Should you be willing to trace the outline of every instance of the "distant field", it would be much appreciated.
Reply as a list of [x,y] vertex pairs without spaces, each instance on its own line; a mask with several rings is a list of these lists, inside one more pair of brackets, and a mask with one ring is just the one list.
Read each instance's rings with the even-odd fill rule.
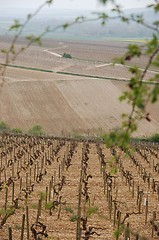
[[[127,87],[125,82],[119,82],[111,80],[102,80],[84,76],[85,75],[125,79],[129,79],[130,75],[127,67],[116,66],[114,67],[110,65],[112,58],[116,57],[125,52],[127,43],[123,42],[90,42],[67,42],[49,40],[45,40],[42,47],[37,46],[33,46],[24,53],[19,56],[14,64],[31,68],[49,69],[55,73],[47,73],[22,69],[8,68],[6,75],[6,82],[0,95],[0,112],[1,120],[5,121],[12,127],[21,127],[24,131],[35,124],[39,124],[43,126],[46,132],[57,135],[78,134],[100,134],[111,129],[119,126],[121,113],[130,111],[130,107],[126,104],[119,103],[118,99],[121,94]],[[152,119],[150,123],[143,120],[140,124],[140,129],[136,135],[147,135],[155,132],[159,130],[158,111],[159,107],[158,102],[156,105],[147,107]],[[145,56],[140,60],[135,58],[134,63],[143,67],[147,60]],[[9,46],[9,39],[1,37],[1,48],[5,48]],[[83,76],[72,76],[68,75],[58,74],[56,72],[76,73]],[[69,53],[74,58],[70,59],[62,58],[63,53]],[[16,47],[17,49],[23,46],[24,41],[22,40]],[[0,52],[0,63],[4,62],[4,56]],[[148,75],[152,76],[154,72],[149,72]]]

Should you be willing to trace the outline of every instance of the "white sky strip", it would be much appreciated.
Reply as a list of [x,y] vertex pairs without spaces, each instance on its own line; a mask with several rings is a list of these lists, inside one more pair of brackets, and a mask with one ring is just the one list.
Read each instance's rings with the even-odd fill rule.
[[[53,5],[52,3],[52,8],[59,9],[79,9],[98,10],[102,9],[100,4],[98,0],[54,0]],[[40,5],[46,1],[44,0],[0,0],[0,11],[4,8],[36,8]],[[124,8],[141,8],[145,7],[149,4],[153,3],[155,1],[153,0],[117,0],[117,3],[121,5]],[[107,6],[110,7],[110,6],[111,5]],[[14,5],[13,3],[14,1]]]

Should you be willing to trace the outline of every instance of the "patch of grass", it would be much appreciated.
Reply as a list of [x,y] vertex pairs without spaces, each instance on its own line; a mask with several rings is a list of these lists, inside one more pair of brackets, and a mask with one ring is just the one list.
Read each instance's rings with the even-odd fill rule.
[[12,133],[18,134],[22,134],[22,129],[18,128],[14,128],[10,131],[12,131]]
[[71,214],[70,219],[71,222],[73,222],[77,221],[78,217],[74,212],[72,208],[68,206],[65,207],[66,212],[70,213]]
[[155,133],[157,134],[152,135],[149,139],[154,142],[159,142],[159,133]]
[[132,141],[143,141],[148,142],[149,141],[158,143],[159,141],[159,133],[156,133],[148,137],[144,137],[132,138]]
[[0,216],[4,214],[9,214],[9,215],[13,213],[14,212],[14,208],[11,207],[6,210],[4,208],[0,209]]
[[52,202],[49,202],[45,204],[45,209],[50,210],[52,208],[53,204]]
[[72,215],[70,219],[71,222],[73,222],[77,221],[78,217],[77,215]]
[[89,217],[93,214],[96,214],[98,211],[99,210],[97,206],[93,206],[95,207],[90,207],[87,209],[86,216]]
[[67,213],[68,212],[72,214],[74,214],[74,212],[72,208],[71,207],[67,207],[66,205],[65,209]]

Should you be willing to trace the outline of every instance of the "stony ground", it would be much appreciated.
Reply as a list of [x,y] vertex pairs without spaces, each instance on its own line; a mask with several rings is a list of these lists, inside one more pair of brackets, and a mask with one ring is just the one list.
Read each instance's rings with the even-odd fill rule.
[[[155,210],[157,222],[159,218],[158,200],[159,196],[157,191],[158,175],[158,171],[156,167],[158,163],[158,145],[136,144],[137,151],[133,153],[134,158],[132,158],[130,153],[129,157],[119,149],[108,149],[103,143],[93,142],[71,141],[59,139],[41,139],[25,137],[15,137],[1,136],[1,171],[0,180],[1,184],[0,199],[0,218],[1,224],[6,212],[14,210],[14,214],[8,217],[5,224],[0,228],[0,239],[4,240],[8,240],[8,227],[12,228],[13,239],[20,239],[22,232],[22,216],[25,215],[24,235],[24,239],[35,239],[31,230],[31,226],[37,232],[43,232],[42,239],[45,239],[44,234],[48,233],[48,239],[72,240],[76,239],[77,219],[79,196],[81,200],[81,234],[82,239],[106,239],[110,240],[115,239],[114,234],[118,230],[119,216],[121,212],[120,222],[122,225],[120,232],[119,240],[125,239],[125,229],[128,223],[130,231],[131,238],[135,240],[135,234],[138,233],[141,240],[144,235],[148,239],[158,239],[156,232],[152,232],[152,226],[150,222],[153,217],[153,213]],[[41,206],[39,214],[37,218],[39,199],[41,199]],[[80,188],[81,169],[82,169],[81,192],[80,196]],[[114,166],[118,168],[116,174],[113,173]],[[28,208],[28,225],[27,222],[26,205]],[[37,220],[42,224],[40,228],[37,225]],[[46,231],[42,231],[44,226],[46,226]],[[146,198],[148,203],[146,212]],[[87,219],[85,225],[83,219]],[[27,229],[29,229],[29,235],[27,235]],[[149,182],[148,178],[143,176],[149,176]]]

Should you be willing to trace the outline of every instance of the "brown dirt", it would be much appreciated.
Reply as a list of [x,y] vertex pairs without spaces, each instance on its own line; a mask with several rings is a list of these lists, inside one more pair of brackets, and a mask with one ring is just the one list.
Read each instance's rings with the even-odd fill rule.
[[[1,119],[8,123],[12,127],[20,127],[25,131],[33,125],[38,124],[42,125],[47,133],[59,135],[76,134],[100,134],[120,125],[120,117],[123,112],[130,113],[130,107],[126,104],[119,103],[118,98],[126,88],[126,83],[122,82],[94,79],[82,77],[69,76],[52,73],[46,73],[12,68],[8,68],[5,77],[5,84],[0,95],[0,113]],[[24,53],[19,56],[14,64],[30,67],[36,67],[45,69],[49,69],[57,71],[70,71],[81,74],[87,74],[111,77],[130,78],[126,68],[114,67],[110,66],[95,68],[101,64],[97,61],[103,61],[105,56],[106,62],[110,61],[109,55],[114,58],[114,54],[119,54],[125,51],[126,43],[109,42],[103,43],[69,42],[62,43],[47,40],[42,47],[37,46],[33,46]],[[147,111],[151,114],[151,122],[143,121],[139,124],[140,128],[136,135],[146,135],[157,132],[159,128],[158,111],[158,102],[153,106],[149,106]],[[65,52],[71,53],[75,57],[82,57],[85,59],[93,59],[93,62],[74,59],[66,59],[57,57],[44,51],[46,48],[61,54]],[[1,39],[2,47],[10,46],[6,39]],[[0,61],[3,62],[5,58],[1,52]],[[17,48],[23,46],[22,39]],[[146,59],[140,63],[146,63]]]
[[[71,158],[71,164],[67,170],[65,164],[69,158],[71,142],[65,140],[65,145],[60,147],[58,154],[55,154],[55,150],[61,141],[53,139],[40,139],[7,137],[6,139],[1,137],[1,142],[5,145],[0,149],[0,153],[5,152],[9,147],[13,147],[7,155],[1,158],[1,181],[5,182],[5,175],[7,180],[10,176],[14,183],[14,199],[18,198],[18,209],[15,210],[15,214],[9,217],[6,223],[0,231],[0,236],[2,240],[8,240],[8,227],[11,226],[13,233],[13,239],[20,239],[22,222],[22,215],[25,214],[25,191],[27,186],[28,191],[33,184],[33,192],[29,193],[27,204],[29,208],[29,222],[30,226],[36,222],[38,200],[41,192],[43,197],[41,214],[39,221],[45,225],[50,240],[72,240],[76,239],[76,221],[71,221],[71,216],[77,215],[77,210],[82,154],[82,150],[85,146],[82,142],[78,142]],[[147,181],[144,182],[142,168],[145,172],[150,173],[150,187],[153,179],[158,182],[158,173],[154,171],[153,167],[158,163],[158,159],[153,154],[149,152],[150,146],[146,145],[146,147],[138,145],[139,149],[148,156],[149,163],[138,153],[134,153],[135,158],[140,164],[140,168],[135,166],[129,157],[125,158],[125,154],[118,149],[117,151],[120,155],[120,159],[117,174],[112,179],[112,185],[111,192],[113,201],[116,201],[118,210],[122,212],[121,221],[123,221],[126,213],[137,213],[129,216],[124,223],[129,223],[131,231],[146,236],[149,240],[154,239],[158,239],[154,232],[154,238],[150,238],[152,229],[150,222],[152,218],[152,212],[156,211],[157,217],[157,221],[159,212],[158,207],[158,197],[157,192],[153,192],[151,187],[149,189]],[[114,202],[112,206],[111,220],[107,199],[107,188],[104,195],[104,184],[103,175],[101,169],[101,155],[97,153],[97,147],[95,143],[90,143],[89,146],[87,174],[92,176],[88,182],[88,191],[90,202],[90,206],[87,201],[86,205],[82,194],[81,208],[82,206],[82,217],[86,211],[91,207],[96,207],[98,210],[93,214],[88,217],[87,227],[91,226],[98,235],[92,235],[90,239],[107,240],[114,240],[113,233],[117,228],[117,221],[113,228],[114,210]],[[53,194],[53,188],[51,188],[50,202],[59,200],[60,195],[62,203],[60,215],[59,216],[59,205],[52,211],[52,215],[49,214],[49,210],[45,209],[46,187],[48,187],[53,176],[53,185],[56,185],[56,190],[61,181],[63,175],[65,178],[65,182],[60,191],[59,195]],[[106,164],[106,173],[111,172],[113,165],[111,151],[102,144],[100,145]],[[132,185],[130,186],[123,175],[123,171],[130,171],[134,184],[134,197],[132,193],[133,191]],[[141,204],[141,212],[139,215],[139,208],[136,203],[137,197],[137,187],[139,186],[143,193]],[[12,206],[12,198],[13,184],[11,183],[8,188],[8,193],[7,204],[8,208]],[[3,208],[5,201],[5,183],[0,193],[0,209]],[[147,195],[149,204],[147,222],[145,226],[145,211],[144,200]],[[36,177],[39,173],[43,174],[42,179],[39,183]],[[157,148],[151,148],[151,150],[158,154]],[[118,239],[121,240],[124,238],[124,232]],[[26,221],[25,226],[24,239],[26,239]],[[73,214],[66,210],[66,207],[72,210]],[[22,179],[22,186],[20,191],[20,179]],[[37,158],[37,149],[41,153]],[[28,145],[34,143],[34,148]],[[13,160],[12,164],[8,164],[11,159]],[[85,231],[82,231],[82,236],[84,236]],[[23,155],[19,156],[20,150]],[[30,232],[30,239],[33,240]],[[6,170],[2,169],[6,165]],[[19,172],[19,179],[17,172]],[[32,159],[32,165],[30,159]]]

